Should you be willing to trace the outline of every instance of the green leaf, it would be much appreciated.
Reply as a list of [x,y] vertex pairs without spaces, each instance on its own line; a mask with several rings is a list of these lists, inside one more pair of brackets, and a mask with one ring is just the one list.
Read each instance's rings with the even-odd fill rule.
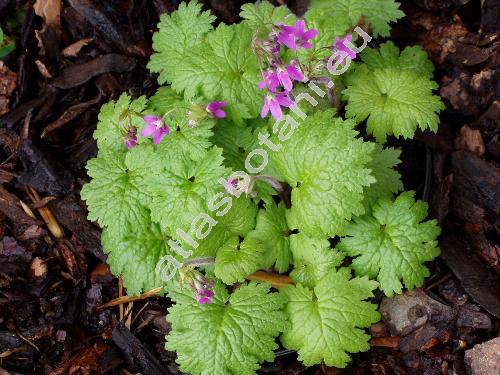
[[389,41],[380,45],[379,49],[367,48],[361,53],[362,61],[371,69],[379,69],[392,68],[406,70],[412,70],[420,75],[430,79],[433,76],[434,66],[421,46],[415,46],[407,47],[400,53],[399,48],[391,41]]
[[281,341],[286,348],[298,351],[299,358],[307,367],[323,362],[328,366],[345,367],[350,359],[348,353],[355,353],[369,350],[370,346],[368,342],[370,336],[364,333],[363,329],[380,320],[380,314],[376,311],[377,305],[362,301],[373,296],[372,291],[378,284],[366,278],[352,278],[348,269],[344,268],[339,271],[332,270],[318,282],[314,289],[310,289],[300,284],[296,286],[286,286],[279,291],[289,299],[285,309],[291,323],[291,328],[282,334]]
[[376,181],[376,182],[365,189],[364,196],[365,209],[368,211],[371,205],[375,203],[381,198],[391,198],[394,194],[399,192],[404,189],[400,174],[394,169],[401,162],[399,158],[401,153],[400,150],[392,148],[384,148],[380,145],[376,143],[372,156],[372,160],[368,163],[368,167],[372,170],[372,174]]
[[211,15],[209,11],[201,12],[203,6],[195,0],[191,2],[180,4],[178,10],[170,14],[162,14],[158,26],[159,30],[153,36],[153,48],[156,53],[152,55],[148,67],[152,72],[159,73],[158,82],[163,85],[166,82],[172,82],[177,78],[178,72],[185,64],[189,63],[191,57],[190,53],[194,48],[198,48],[203,42],[205,34],[213,29],[212,24],[216,18]]
[[189,103],[184,100],[183,96],[176,92],[169,86],[164,86],[159,88],[155,94],[149,99],[148,109],[158,114],[163,115],[168,112],[175,109],[180,107],[186,110],[190,109],[189,108]]
[[309,10],[306,12],[305,17],[308,29],[314,29],[318,30],[318,36],[310,41],[313,43],[313,49],[309,50],[300,50],[301,61],[308,61],[303,58],[310,58],[314,59],[315,57],[328,58],[332,55],[332,51],[330,47],[334,46],[335,37],[341,37],[345,35],[350,26],[350,19],[346,17],[342,18],[336,18],[332,17],[332,9],[326,4],[319,6],[321,2],[313,2]]
[[436,238],[440,233],[440,229],[435,220],[423,221],[427,214],[427,204],[422,201],[416,201],[412,198],[414,193],[410,191],[401,194],[393,201],[386,198],[381,199],[374,205],[372,214],[355,219],[346,229],[347,237],[342,239],[337,248],[349,256],[356,257],[351,264],[357,275],[366,275],[379,281],[380,287],[388,297],[396,293],[401,293],[402,287],[401,279],[409,290],[422,285],[425,277],[429,276],[429,270],[422,264],[439,256],[439,251]]
[[314,288],[320,280],[342,263],[344,257],[342,253],[332,249],[328,240],[326,239],[311,238],[301,233],[290,236],[290,241],[294,262],[294,270],[289,274],[295,282],[310,288]]
[[292,259],[292,255],[290,247],[290,237],[291,233],[287,224],[285,215],[286,207],[282,201],[277,207],[274,203],[266,205],[265,210],[260,210],[258,214],[256,228],[252,233],[261,241],[265,250],[265,254],[263,260],[263,267],[268,268],[274,265],[276,270],[280,273],[287,272]]
[[267,1],[263,1],[257,4],[242,4],[240,15],[245,21],[244,22],[252,29],[257,30],[260,32],[265,32],[269,33],[271,30],[273,25],[278,25],[279,23],[290,24],[295,23],[295,17],[286,6],[282,6],[276,7]]
[[309,236],[322,238],[340,234],[348,221],[354,216],[364,213],[363,198],[363,188],[375,182],[366,164],[370,162],[374,146],[372,143],[366,143],[356,137],[358,133],[353,129],[354,125],[351,121],[343,121],[338,118],[333,118],[333,111],[318,111],[301,122],[299,127],[290,139],[283,143],[280,150],[269,155],[275,163],[276,167],[292,188],[292,206],[287,217],[289,226],[294,229],[299,229]]
[[[225,160],[224,164],[229,167],[234,171],[246,171],[245,160],[250,152],[258,145],[258,135],[261,129],[257,128],[252,131],[252,128],[247,126],[239,126],[232,124],[227,121],[218,121],[215,130],[212,142],[219,147],[223,148],[223,155]],[[257,180],[255,183],[255,192],[257,192],[257,200],[261,199],[268,204],[273,202],[273,196],[278,194],[275,189],[265,182]],[[261,174],[265,175],[269,175],[279,180],[280,178],[272,168],[271,160]]]
[[104,229],[101,238],[103,249],[108,256],[107,260],[111,270],[115,276],[122,276],[124,286],[127,290],[127,295],[138,295],[142,292],[148,291],[157,287],[163,286],[165,283],[155,269],[159,261],[166,255],[174,255],[169,249],[167,243],[168,237],[162,232],[157,224],[151,223],[149,220],[144,223],[135,223],[136,225],[131,226],[129,231],[120,234],[108,229]]
[[[437,131],[439,120],[437,113],[444,109],[444,105],[438,96],[431,94],[437,88],[437,84],[429,79],[431,71],[428,60],[425,64],[422,60],[421,50],[413,49],[400,55],[399,59],[395,59],[393,52],[398,50],[392,45],[383,45],[379,57],[374,51],[367,50],[368,60],[366,64],[357,65],[355,70],[347,77],[348,87],[342,92],[348,102],[346,109],[346,116],[352,118],[359,122],[367,119],[367,132],[374,135],[378,143],[384,143],[388,135],[402,136],[407,139],[413,137],[418,126],[423,130],[428,129]],[[411,56],[416,56],[412,64]]]
[[[177,66],[168,79],[172,84],[173,89],[184,94],[187,99],[194,97],[199,92],[209,100],[226,100],[229,105],[225,108],[229,117],[241,124],[243,119],[257,117],[263,98],[263,94],[257,87],[261,77],[259,66],[250,46],[253,36],[253,30],[244,24],[233,25],[229,26],[220,24],[215,31],[208,33],[201,44],[188,49],[185,60]],[[157,61],[159,68],[163,62],[168,61],[170,52],[160,49],[161,53],[156,59],[151,61]],[[162,33],[161,24],[159,33]]]
[[287,271],[293,257],[294,269],[290,275],[296,281],[308,285],[315,285],[327,271],[335,268],[343,259],[342,254],[333,251],[327,239],[312,238],[294,229],[290,229],[286,220],[286,208],[282,201],[278,206],[274,204],[267,204],[264,210],[258,212],[256,229],[249,234],[256,238],[265,251],[261,263],[264,268],[274,267],[280,274]]
[[167,339],[166,349],[177,351],[177,361],[180,365],[181,371],[188,373],[210,375],[255,374],[261,362],[274,360],[274,350],[278,347],[274,338],[287,327],[286,316],[281,310],[285,302],[284,297],[277,293],[269,293],[270,285],[252,283],[244,284],[230,295],[219,282],[214,289],[215,293],[214,302],[209,305],[199,305],[192,296],[192,292],[183,288],[171,288],[169,295],[176,303],[169,311],[167,318],[172,323],[172,329]]
[[222,164],[223,160],[221,148],[212,147],[205,154],[203,159],[195,161],[187,157],[173,158],[170,163],[165,162],[165,170],[154,177],[147,177],[143,179],[146,191],[151,192],[152,198],[150,205],[152,219],[161,224],[162,228],[169,228],[174,232],[177,228],[190,227],[192,221],[200,214],[208,211],[207,202],[218,192],[222,189],[222,185],[217,181],[221,178],[225,178],[229,171]]
[[149,217],[148,205],[152,197],[142,189],[141,176],[128,168],[125,163],[126,151],[124,147],[122,152],[114,153],[105,150],[101,150],[98,157],[87,161],[87,168],[91,181],[84,185],[81,191],[81,197],[86,203],[89,211],[88,220],[97,221],[101,227],[109,227],[116,233],[126,232],[131,226],[146,222]]
[[126,130],[129,125],[141,129],[145,124],[141,115],[147,104],[146,96],[142,96],[133,101],[127,93],[122,93],[117,101],[110,101],[102,106],[99,114],[97,127],[93,135],[97,142],[99,152],[107,152],[105,151],[115,152],[125,150],[123,138]]
[[4,33],[1,27],[0,28],[0,59],[4,58],[5,57],[10,53],[15,50],[16,46],[16,44],[14,40],[10,40],[10,42],[8,37],[5,37]]
[[[157,146],[159,156],[165,164],[173,163],[173,159],[191,159],[195,161],[201,160],[206,155],[207,151],[212,145],[210,139],[213,134],[212,129],[216,122],[210,118],[201,119],[197,124],[191,127],[188,125],[187,110],[179,105],[167,117],[166,123],[170,125],[170,135],[164,138]],[[152,143],[152,139],[148,142]]]
[[255,142],[255,138],[249,126],[238,126],[226,121],[218,121],[216,125],[214,135],[212,140],[215,145],[222,148],[225,161],[225,165],[236,171],[245,171],[245,160],[252,146]]
[[228,240],[220,249],[217,253],[215,265],[215,275],[226,284],[231,285],[237,282],[243,282],[247,276],[253,273],[262,267],[261,260],[264,256],[266,250],[258,236],[253,232],[250,232],[241,243],[238,237],[234,237]]
[[[257,213],[257,206],[252,200],[248,199],[244,196],[237,198],[230,196],[226,194],[224,199],[230,199],[232,206],[226,214],[219,217],[215,214],[212,214],[213,219],[218,222],[212,229],[209,235],[201,241],[194,252],[194,256],[198,257],[215,256],[221,247],[223,247],[229,240],[233,243],[238,242],[239,237],[245,237],[255,226],[255,220]],[[184,229],[194,238],[195,234],[191,228]],[[222,204],[222,199],[217,199],[216,204]],[[223,205],[220,210],[225,210],[226,205]],[[232,249],[236,249],[235,245]]]
[[395,22],[400,18],[404,17],[404,13],[399,8],[399,4],[393,0],[311,0],[310,9],[306,17],[310,17],[309,13],[316,13],[314,17],[323,20],[328,25],[336,26],[336,30],[345,30],[356,25],[363,18],[371,27],[375,37],[379,35],[386,37],[390,35],[390,23]]
[[[186,100],[169,87],[161,87],[150,99],[147,113],[163,116],[170,129],[170,135],[164,138],[157,146],[159,157],[161,157],[164,163],[170,163],[172,158],[179,158],[186,157],[194,160],[198,160],[204,157],[206,150],[212,146],[210,138],[214,135],[212,130],[215,124],[215,120],[209,117],[202,118],[193,125],[189,124],[188,114],[192,106],[197,104],[186,101]],[[143,121],[143,127],[148,125]],[[152,139],[147,141],[152,144]]]

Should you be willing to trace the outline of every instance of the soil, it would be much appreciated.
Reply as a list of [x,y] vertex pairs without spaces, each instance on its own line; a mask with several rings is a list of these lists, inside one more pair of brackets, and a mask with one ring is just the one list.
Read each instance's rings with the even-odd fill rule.
[[[78,194],[86,178],[85,164],[97,151],[92,136],[100,106],[126,90],[134,96],[154,94],[158,83],[145,67],[152,52],[151,38],[161,13],[174,11],[178,0],[66,0],[38,0],[34,3],[21,0],[0,0],[0,23],[6,35],[16,40],[17,48],[0,63],[0,374],[178,374],[174,353],[164,351],[164,336],[170,329],[164,318],[170,302],[167,298],[150,297],[130,302],[124,294],[119,280],[111,275],[100,245],[100,229],[86,219],[86,209]],[[291,351],[278,351],[276,362],[263,364],[261,374],[465,374],[464,351],[499,335],[500,308],[499,283],[500,264],[499,219],[500,203],[500,160],[499,93],[500,3],[496,0],[410,0],[401,5],[407,16],[393,27],[392,38],[398,46],[421,44],[433,61],[440,94],[446,105],[437,134],[419,133],[414,140],[392,142],[403,150],[401,171],[407,191],[411,189],[430,204],[431,216],[438,219],[444,231],[440,239],[442,257],[429,264],[432,273],[421,290],[428,296],[449,307],[452,314],[437,314],[416,330],[395,335],[384,321],[371,326],[372,350],[356,355],[345,371],[320,365],[306,370]],[[205,7],[212,10],[220,22],[239,22],[240,0],[205,0]],[[308,8],[306,0],[289,0],[288,5],[299,14]],[[119,297],[127,303],[107,307],[103,305]]]

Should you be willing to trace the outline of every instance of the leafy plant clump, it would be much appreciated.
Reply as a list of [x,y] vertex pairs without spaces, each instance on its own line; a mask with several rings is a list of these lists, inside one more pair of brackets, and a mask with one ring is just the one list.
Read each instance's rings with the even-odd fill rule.
[[162,86],[154,96],[133,98],[126,94],[102,107],[95,136],[100,151],[86,166],[91,179],[80,192],[89,207],[89,217],[103,228],[102,243],[113,273],[121,276],[129,294],[137,294],[161,286],[174,303],[166,316],[172,327],[165,347],[176,352],[181,371],[196,374],[254,374],[264,361],[273,361],[279,341],[283,347],[297,351],[305,365],[347,366],[351,353],[369,350],[369,337],[364,329],[381,319],[376,305],[369,301],[377,287],[389,296],[421,285],[429,272],[424,264],[440,254],[436,240],[440,230],[435,220],[426,220],[427,204],[415,200],[414,192],[404,192],[398,168],[400,150],[383,146],[389,136],[413,137],[417,128],[436,131],[442,103],[433,93],[432,65],[419,47],[409,47],[401,51],[390,42],[380,42],[378,49],[366,46],[371,37],[389,37],[390,24],[403,16],[394,0],[316,0],[301,20],[284,8],[265,3],[243,5],[241,24],[213,26],[215,18],[196,2],[183,3],[171,15],[163,15],[152,41],[155,52],[148,66]]

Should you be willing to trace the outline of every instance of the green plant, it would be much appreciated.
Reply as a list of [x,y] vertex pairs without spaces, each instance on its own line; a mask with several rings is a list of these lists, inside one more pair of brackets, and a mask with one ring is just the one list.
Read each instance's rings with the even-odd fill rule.
[[6,37],[3,32],[2,28],[0,26],[0,59],[5,57],[6,56],[15,49],[15,43],[7,38]]
[[[173,328],[167,339],[167,348],[176,351],[181,370],[196,374],[253,374],[263,361],[273,361],[276,336],[286,348],[297,350],[305,365],[325,364],[345,368],[350,354],[369,349],[369,336],[362,331],[380,318],[376,305],[367,301],[378,286],[389,296],[422,284],[429,271],[422,264],[438,255],[436,239],[440,229],[434,220],[424,221],[428,209],[409,192],[393,197],[404,189],[397,168],[400,151],[383,145],[389,135],[412,137],[417,128],[436,130],[442,103],[433,94],[432,65],[419,47],[408,47],[401,52],[389,41],[377,49],[367,47],[368,34],[355,25],[362,19],[373,29],[374,35],[389,36],[389,24],[403,16],[394,0],[384,0],[381,6],[358,0],[314,1],[302,21],[285,9],[265,3],[243,6],[241,24],[212,26],[215,19],[196,2],[182,3],[172,15],[163,15],[153,41],[155,52],[149,64],[162,86],[154,97],[133,99],[126,94],[102,107],[95,136],[100,152],[87,166],[91,180],[80,192],[90,211],[89,218],[103,226],[102,244],[113,272],[122,276],[129,295],[162,286],[175,303],[167,317]],[[293,282],[277,291],[264,282],[246,282],[249,275],[262,268],[289,275]],[[355,125],[367,119],[366,138]],[[331,248],[331,238],[341,238],[338,246]],[[345,256],[354,258],[349,266],[343,266]],[[346,102],[346,119],[338,115]],[[361,61],[349,65],[360,53]],[[367,140],[372,133],[376,142]]]

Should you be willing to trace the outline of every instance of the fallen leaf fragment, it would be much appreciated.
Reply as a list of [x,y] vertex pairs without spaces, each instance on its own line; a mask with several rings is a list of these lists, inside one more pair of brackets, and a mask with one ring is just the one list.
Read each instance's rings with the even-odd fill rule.
[[50,25],[60,29],[61,25],[60,12],[61,14],[61,0],[37,0],[33,7],[36,15],[42,17],[47,25]]
[[62,55],[66,57],[76,57],[82,48],[94,40],[91,38],[85,38],[71,44],[64,48],[62,52]]

